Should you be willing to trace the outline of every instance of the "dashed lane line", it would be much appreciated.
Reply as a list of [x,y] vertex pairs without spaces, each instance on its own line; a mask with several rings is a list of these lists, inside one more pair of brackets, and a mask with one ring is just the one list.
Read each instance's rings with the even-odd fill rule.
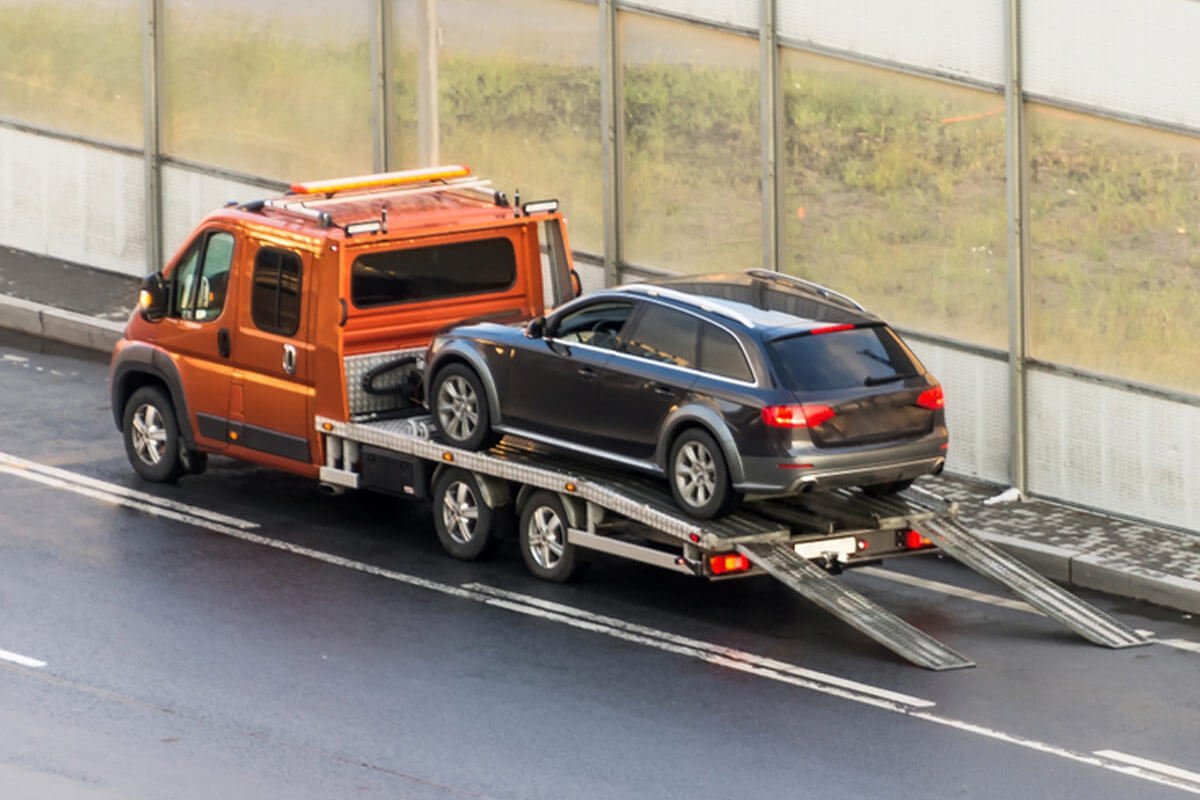
[[47,666],[47,662],[4,650],[0,650],[0,660],[5,661],[29,668],[38,669]]

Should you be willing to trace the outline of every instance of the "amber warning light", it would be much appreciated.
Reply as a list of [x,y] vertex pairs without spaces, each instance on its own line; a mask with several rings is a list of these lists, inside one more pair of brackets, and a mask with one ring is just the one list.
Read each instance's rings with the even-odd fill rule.
[[460,165],[442,166],[326,180],[291,184],[290,191],[294,194],[328,194],[345,191],[374,189],[433,181],[467,177],[471,175],[470,168]]

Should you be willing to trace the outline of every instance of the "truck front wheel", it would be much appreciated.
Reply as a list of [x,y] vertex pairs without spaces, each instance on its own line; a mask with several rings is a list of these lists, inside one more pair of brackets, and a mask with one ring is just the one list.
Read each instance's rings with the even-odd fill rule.
[[164,392],[156,386],[143,386],[132,393],[125,406],[122,429],[127,456],[135,472],[145,480],[153,482],[171,482],[177,479],[183,470],[179,455],[179,433],[172,404]]

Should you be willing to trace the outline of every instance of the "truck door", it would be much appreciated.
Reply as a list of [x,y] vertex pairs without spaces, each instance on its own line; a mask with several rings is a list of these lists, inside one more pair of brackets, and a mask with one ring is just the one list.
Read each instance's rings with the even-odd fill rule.
[[179,373],[192,428],[200,444],[211,451],[223,449],[226,442],[225,427],[232,369],[230,328],[236,315],[236,297],[228,291],[236,246],[235,236],[229,231],[214,227],[202,230],[195,236],[183,254],[167,272],[171,292],[166,313],[155,335],[157,344],[171,354]]
[[238,316],[233,360],[235,371],[230,397],[230,445],[237,454],[255,461],[301,472],[311,463],[310,452],[313,347],[311,334],[312,322],[305,298],[310,294],[305,284],[310,279],[311,255],[306,252],[250,241],[241,293],[244,302]]

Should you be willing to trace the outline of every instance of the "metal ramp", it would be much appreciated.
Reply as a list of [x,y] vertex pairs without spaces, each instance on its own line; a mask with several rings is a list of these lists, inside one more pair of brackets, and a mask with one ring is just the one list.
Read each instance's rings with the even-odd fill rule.
[[737,549],[753,563],[804,597],[912,663],[933,670],[939,671],[975,666],[972,661],[908,623],[832,577],[823,569],[797,553],[786,543],[751,542],[738,544]]
[[929,538],[943,551],[969,568],[1000,584],[1051,618],[1056,620],[1093,643],[1112,648],[1123,648],[1150,644],[1150,641],[1119,621],[1086,603],[1027,567],[1018,560],[974,534],[953,518],[925,519],[915,524],[916,529]]

